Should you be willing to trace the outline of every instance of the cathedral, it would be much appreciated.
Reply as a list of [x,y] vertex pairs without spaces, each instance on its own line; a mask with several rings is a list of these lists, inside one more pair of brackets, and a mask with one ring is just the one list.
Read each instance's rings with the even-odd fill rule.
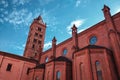
[[71,26],[72,33],[72,37],[56,45],[57,41],[58,40],[54,37],[51,42],[52,42],[52,46],[49,50],[43,51],[44,42],[46,29],[46,25],[43,20],[41,16],[39,16],[33,20],[32,24],[31,24],[27,40],[26,45],[23,56],[21,56],[5,52],[0,51],[0,80],[120,80],[120,12],[115,14],[111,16],[110,9],[108,6],[104,5],[103,10],[102,8],[103,14],[105,19],[102,21],[79,33],[77,33],[77,29],[76,25]]

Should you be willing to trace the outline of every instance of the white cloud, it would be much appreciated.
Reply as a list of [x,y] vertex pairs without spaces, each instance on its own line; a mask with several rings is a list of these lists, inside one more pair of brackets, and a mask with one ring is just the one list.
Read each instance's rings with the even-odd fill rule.
[[2,0],[0,4],[2,4],[4,8],[8,7],[8,2],[4,0]]
[[0,8],[1,13],[4,9],[5,8]]
[[8,11],[6,11],[3,13],[7,15],[8,13]]
[[25,46],[25,44],[20,45],[18,44],[15,44],[11,46],[15,46],[13,47],[17,50],[24,50]]
[[12,0],[12,3],[15,4],[19,1],[17,0]]
[[79,20],[72,21],[68,27],[67,25],[67,31],[70,35],[71,33],[71,27],[75,24],[78,29],[82,24],[83,24],[85,20],[81,19],[77,19]]
[[[53,8],[53,9],[47,11],[44,9],[43,8],[41,15],[42,13],[43,20],[44,18],[45,23],[47,23],[47,27],[50,28],[51,26],[53,31],[54,30],[56,30],[56,26],[54,25],[58,24],[58,23],[55,16],[52,16],[52,12],[53,14],[54,12],[57,8]],[[52,27],[53,25],[55,27]]]
[[119,8],[114,12],[116,13],[120,12],[120,8]]
[[34,19],[35,18],[39,16],[41,11],[40,9],[36,9],[32,12],[31,13],[28,9],[24,8],[26,9],[23,8],[18,10],[15,8],[15,10],[14,8],[12,12],[7,12],[9,11],[4,10],[4,8],[0,8],[0,11],[4,12],[1,14],[1,18],[2,17],[0,21],[1,23],[6,22],[12,24],[15,30],[18,29],[20,29],[24,27],[25,26],[29,26]]
[[76,3],[76,5],[74,6],[78,7],[81,2],[81,0],[77,0]]
[[23,44],[22,46],[24,49],[25,45],[25,44]]
[[5,3],[4,6],[5,8],[8,7],[8,3]]
[[[28,3],[32,0],[12,0],[11,3],[12,3],[10,7],[12,7],[11,10],[12,11],[6,10],[5,10],[6,8],[0,8],[1,13],[2,11],[1,17],[2,17],[0,21],[0,22],[4,23],[2,22],[6,22],[12,24],[15,30],[18,29],[20,29],[24,27],[25,26],[29,26],[34,19],[35,18],[39,16],[41,13],[41,17],[42,16],[44,21],[45,21],[46,24],[47,22],[47,26],[56,26],[54,25],[58,24],[56,19],[57,18],[51,15],[53,15],[52,13],[60,6],[57,6],[54,8],[50,10],[45,11],[47,10],[43,9],[42,11],[40,8],[37,8],[31,12],[30,11],[29,9],[25,8],[20,8],[18,11],[17,7],[19,7],[23,5],[27,5],[27,3]],[[47,4],[53,1],[54,0],[38,0],[42,2],[42,1]],[[4,4],[8,3],[8,2],[4,0],[0,0],[3,2],[1,3],[0,4],[1,5],[4,7]],[[6,7],[8,6],[9,8],[9,4],[7,5],[6,6]]]
[[52,43],[50,41],[44,44],[44,48],[45,50],[51,47],[52,45]]
[[10,19],[8,19],[10,23],[13,23],[14,25],[23,23],[24,21],[23,17],[26,13],[27,15],[27,10],[23,9],[19,11],[14,10],[8,17]]
[[120,6],[116,5],[114,8],[113,13],[117,13],[120,12]]
[[15,46],[17,49],[22,50],[23,50],[23,47],[19,46]]
[[52,2],[53,1],[55,0],[39,0],[40,5],[43,6],[48,4]]
[[29,2],[29,0],[20,0],[19,3],[20,4],[24,5],[24,4]]
[[4,22],[3,19],[0,18],[0,22],[3,23]]
[[[20,24],[25,25],[29,26],[27,25],[30,24],[31,20],[32,18],[33,20],[33,16],[31,12],[30,12],[26,9],[22,9],[18,11],[16,10],[12,11],[14,12],[9,13],[9,15],[5,17],[4,16],[4,21],[6,21],[14,25],[16,26],[14,27],[19,27],[17,26],[15,25],[19,25],[20,28]],[[8,14],[8,12],[5,13]]]
[[29,3],[30,0],[12,0],[12,3],[16,5],[23,5],[27,3]]
[[0,2],[3,4],[5,4],[5,1],[3,0]]
[[78,30],[78,32],[79,33],[85,30],[86,29],[82,29]]

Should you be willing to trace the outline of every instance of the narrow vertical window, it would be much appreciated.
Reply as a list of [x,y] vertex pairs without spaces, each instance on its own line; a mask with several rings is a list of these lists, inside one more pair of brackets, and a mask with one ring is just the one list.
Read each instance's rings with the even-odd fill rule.
[[83,63],[80,63],[80,80],[84,80],[84,68]]
[[96,61],[95,66],[96,64],[96,68],[97,80],[103,80],[102,73],[101,66],[99,61]]
[[42,35],[39,35],[40,38],[42,38]]
[[48,57],[46,57],[45,62],[48,62]]
[[39,44],[43,43],[39,40],[38,43]]
[[12,65],[13,64],[8,64],[6,70],[7,71],[11,71]]
[[82,80],[82,68],[83,64],[81,62],[80,67],[80,80]]
[[35,33],[35,36],[38,36],[38,33]]
[[28,67],[27,72],[26,74],[29,75],[30,67],[29,69]]
[[37,77],[36,75],[35,80],[39,80],[38,75]]
[[37,53],[34,53],[35,58],[37,55]]
[[48,72],[47,76],[47,80],[49,80],[49,73],[51,72]]
[[86,80],[85,77],[85,72],[83,63],[80,63],[80,80]]
[[61,73],[59,72],[61,71],[57,71],[56,76],[56,80],[60,80]]
[[35,45],[33,43],[32,47],[34,50]]
[[39,27],[38,26],[38,31],[42,32],[40,31],[43,30]]
[[34,39],[33,42],[36,43],[37,41],[37,39]]
[[68,52],[67,49],[64,49],[63,51],[63,55],[64,57],[67,53]]

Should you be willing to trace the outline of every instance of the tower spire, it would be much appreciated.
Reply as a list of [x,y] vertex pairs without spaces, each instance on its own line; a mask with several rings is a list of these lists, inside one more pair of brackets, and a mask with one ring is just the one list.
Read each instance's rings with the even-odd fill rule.
[[43,21],[41,16],[40,15],[35,19],[34,20],[32,24],[31,24],[29,33],[26,45],[24,53],[24,56],[29,58],[33,58],[37,60],[41,59],[40,58],[41,53],[42,53],[44,42],[46,27],[46,26]]
[[44,23],[41,15],[38,16],[38,17],[34,19],[34,22],[41,24],[45,24],[44,25],[46,24]]
[[107,20],[111,20],[111,17],[110,8],[107,6],[105,4],[102,10],[104,14],[105,19]]
[[73,47],[75,50],[75,51],[78,50],[78,39],[77,30],[77,26],[76,28],[75,23],[71,29],[72,29],[72,35]]
[[56,41],[57,41],[55,37],[53,37],[52,42],[52,50],[53,56],[55,59],[56,53]]
[[106,5],[105,4],[102,10],[105,18],[105,20],[107,23],[109,30],[115,30],[116,29],[113,23],[112,16],[111,18],[110,8]]
[[104,7],[103,10],[110,10],[110,8],[106,5],[104,3]]
[[42,18],[40,14],[37,18],[38,20],[42,20]]

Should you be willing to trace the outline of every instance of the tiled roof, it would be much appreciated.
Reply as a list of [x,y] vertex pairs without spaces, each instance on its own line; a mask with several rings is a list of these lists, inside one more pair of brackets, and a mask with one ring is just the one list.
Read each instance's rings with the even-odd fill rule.
[[95,45],[89,45],[85,47],[83,48],[104,48],[106,47]]
[[54,61],[61,61],[70,62],[71,64],[71,60],[70,60],[67,58],[63,56],[62,56],[55,58]]
[[34,63],[37,63],[38,61],[34,59],[30,58],[27,58],[23,56],[21,56],[14,54],[1,51],[0,50],[0,55],[7,57],[13,58],[16,59],[26,61]]
[[33,68],[36,69],[42,69],[40,68],[44,69],[45,68],[45,64],[40,64],[35,67]]

